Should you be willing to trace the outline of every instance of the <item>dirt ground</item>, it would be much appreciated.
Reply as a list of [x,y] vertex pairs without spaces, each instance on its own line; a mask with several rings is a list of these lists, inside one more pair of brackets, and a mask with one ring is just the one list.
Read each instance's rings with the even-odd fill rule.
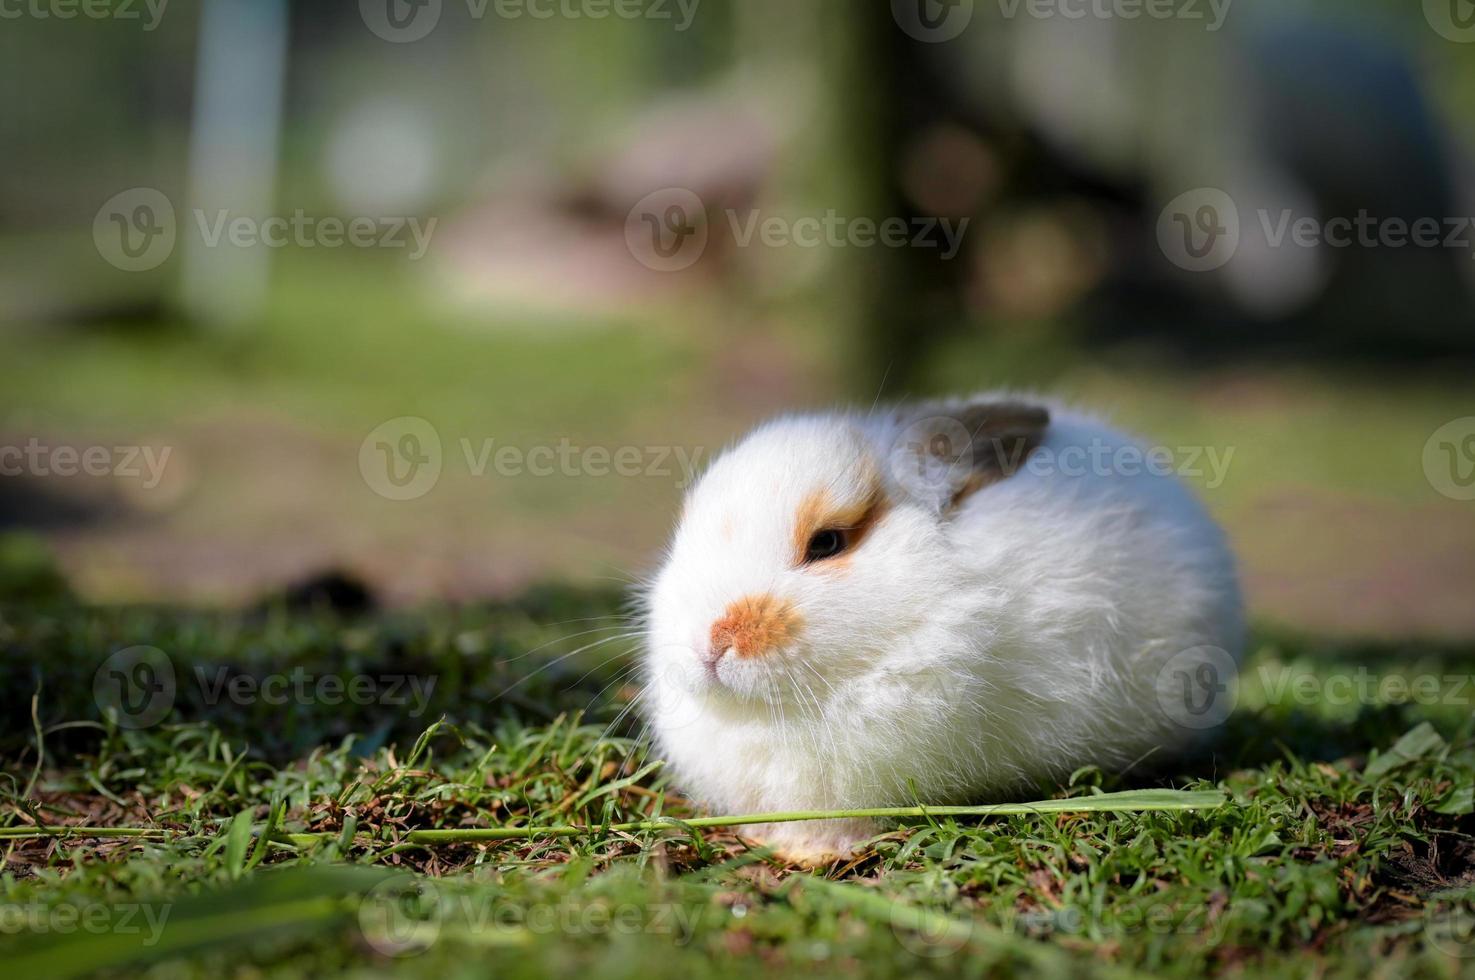
[[[415,500],[387,501],[367,487],[357,465],[359,444],[280,417],[247,415],[179,428],[167,437],[173,451],[163,480],[154,488],[114,477],[0,481],[0,513],[8,512],[46,537],[78,591],[98,600],[239,604],[333,568],[360,579],[386,604],[467,601],[513,593],[529,584],[554,578],[588,583],[632,583],[649,570],[668,534],[681,493],[679,475],[595,479],[473,475],[448,446],[444,471],[432,491]],[[1330,636],[1475,637],[1475,505],[1429,493],[1413,498],[1293,479],[1261,481],[1255,475],[1272,469],[1241,446],[1248,475],[1231,494],[1206,489],[1203,495],[1227,527],[1239,554],[1248,603],[1256,618]],[[710,432],[696,437],[708,454],[723,443]],[[54,442],[86,443],[86,438],[55,437]]]

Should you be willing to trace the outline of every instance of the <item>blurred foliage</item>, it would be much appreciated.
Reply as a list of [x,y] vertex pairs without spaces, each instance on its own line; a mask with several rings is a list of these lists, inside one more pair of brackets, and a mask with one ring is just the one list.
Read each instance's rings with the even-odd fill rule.
[[43,539],[31,534],[0,532],[0,602],[35,602],[60,599],[70,596],[70,592],[65,579]]

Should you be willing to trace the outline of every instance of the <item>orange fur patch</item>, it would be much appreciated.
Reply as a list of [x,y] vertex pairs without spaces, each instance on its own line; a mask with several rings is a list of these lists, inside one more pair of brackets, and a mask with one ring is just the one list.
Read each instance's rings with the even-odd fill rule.
[[710,635],[711,649],[717,655],[731,648],[738,657],[756,656],[780,646],[796,633],[800,625],[800,619],[790,604],[765,593],[737,599],[727,607],[722,618],[713,624]]
[[793,542],[796,566],[804,563],[810,540],[818,531],[829,528],[842,529],[848,533],[848,546],[846,551],[824,562],[828,567],[842,567],[847,564],[853,552],[889,509],[889,502],[879,482],[875,482],[865,498],[849,506],[837,508],[833,505],[827,490],[818,490],[804,499],[797,514]]

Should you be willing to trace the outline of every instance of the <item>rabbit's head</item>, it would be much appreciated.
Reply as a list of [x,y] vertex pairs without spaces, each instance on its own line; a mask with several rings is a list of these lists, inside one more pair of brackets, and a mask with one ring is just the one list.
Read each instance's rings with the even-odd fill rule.
[[766,424],[716,460],[689,494],[665,562],[647,598],[650,634],[647,668],[665,681],[729,712],[772,710],[773,705],[821,700],[839,685],[861,683],[878,671],[893,671],[890,661],[921,649],[935,628],[939,597],[962,590],[948,532],[950,522],[992,485],[1009,479],[1043,438],[1050,422],[1047,409],[1017,401],[997,399],[910,407],[891,413],[788,417]]

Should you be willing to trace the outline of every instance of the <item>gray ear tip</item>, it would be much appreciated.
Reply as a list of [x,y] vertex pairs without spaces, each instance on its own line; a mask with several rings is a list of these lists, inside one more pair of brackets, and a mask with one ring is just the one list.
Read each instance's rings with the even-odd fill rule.
[[1015,401],[992,403],[978,406],[980,418],[985,423],[992,421],[1005,420],[1021,427],[1042,429],[1048,426],[1051,420],[1051,412],[1047,406],[1031,402]]

